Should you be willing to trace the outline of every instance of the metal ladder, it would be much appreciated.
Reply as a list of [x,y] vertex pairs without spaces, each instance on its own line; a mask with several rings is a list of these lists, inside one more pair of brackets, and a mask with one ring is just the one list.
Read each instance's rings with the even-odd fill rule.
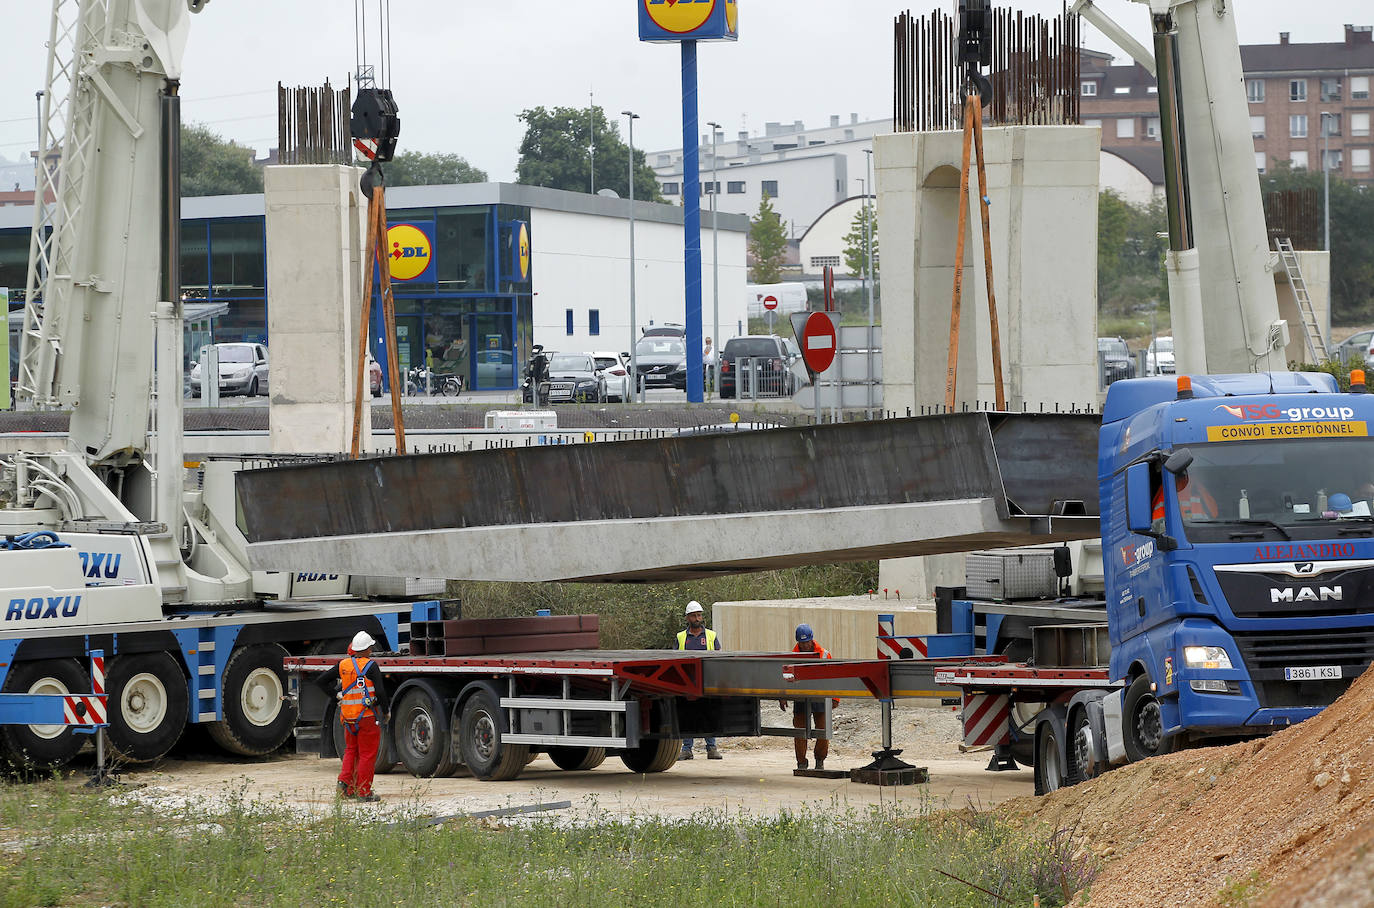
[[1312,357],[1311,362],[1316,363],[1323,361],[1327,358],[1327,347],[1314,311],[1291,239],[1287,237],[1278,237],[1275,241],[1276,247],[1290,280],[1304,328],[1304,335],[1308,349]]

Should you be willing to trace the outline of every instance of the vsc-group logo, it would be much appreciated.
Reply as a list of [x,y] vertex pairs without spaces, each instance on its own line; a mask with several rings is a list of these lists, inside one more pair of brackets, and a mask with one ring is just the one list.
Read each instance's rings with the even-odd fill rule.
[[1295,407],[1284,409],[1274,404],[1245,404],[1241,405],[1219,405],[1214,409],[1224,411],[1236,419],[1245,420],[1287,420],[1291,421],[1314,420],[1348,420],[1354,418],[1354,409],[1349,407]]
[[389,270],[392,279],[398,281],[408,281],[416,279],[430,267],[432,260],[432,244],[425,232],[412,224],[396,224],[387,230],[388,258]]

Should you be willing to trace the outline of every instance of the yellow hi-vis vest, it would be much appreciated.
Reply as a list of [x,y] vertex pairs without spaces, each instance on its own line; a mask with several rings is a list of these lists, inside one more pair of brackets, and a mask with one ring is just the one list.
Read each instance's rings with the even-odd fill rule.
[[374,686],[364,675],[371,660],[364,658],[360,666],[356,657],[351,656],[338,664],[342,686],[342,696],[339,715],[344,723],[356,723],[367,710],[376,716],[375,708],[376,698]]
[[[717,636],[716,632],[710,629],[705,629],[705,650],[712,651],[716,649],[716,640]],[[677,634],[677,650],[687,650],[686,644],[688,632],[685,629]]]

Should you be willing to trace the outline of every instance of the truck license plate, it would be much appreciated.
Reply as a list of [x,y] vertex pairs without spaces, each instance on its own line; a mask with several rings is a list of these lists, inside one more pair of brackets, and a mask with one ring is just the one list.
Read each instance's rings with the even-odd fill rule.
[[1285,667],[1284,671],[1285,679],[1292,681],[1327,680],[1333,680],[1342,678],[1342,671],[1339,665],[1333,666],[1317,666]]

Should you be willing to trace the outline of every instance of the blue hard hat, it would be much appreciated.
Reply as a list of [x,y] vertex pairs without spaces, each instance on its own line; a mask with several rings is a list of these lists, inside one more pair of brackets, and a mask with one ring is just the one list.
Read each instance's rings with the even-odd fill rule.
[[1334,493],[1329,497],[1328,504],[1328,509],[1340,513],[1352,510],[1352,503],[1350,497],[1344,493]]
[[813,640],[814,633],[811,627],[804,623],[797,626],[795,633],[795,638],[797,642],[804,642]]

